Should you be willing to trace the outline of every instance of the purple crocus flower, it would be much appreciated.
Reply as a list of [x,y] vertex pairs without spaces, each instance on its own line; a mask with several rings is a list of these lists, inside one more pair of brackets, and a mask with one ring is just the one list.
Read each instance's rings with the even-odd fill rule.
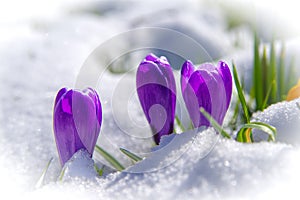
[[184,100],[191,119],[194,127],[206,126],[210,125],[209,121],[200,113],[200,108],[202,107],[220,124],[222,124],[230,103],[232,92],[232,77],[228,66],[224,61],[220,61],[216,67],[212,64],[208,63],[204,63],[197,68],[196,69],[191,61],[186,61],[183,65],[181,72],[181,87]]
[[176,88],[174,76],[170,65],[165,57],[161,57],[159,58],[152,54],[149,54],[140,64],[137,70],[136,80],[137,90],[138,96],[145,115],[150,125],[154,135],[154,142],[159,145],[160,139],[163,135],[167,135],[173,133],[175,113],[176,99]]
[[102,110],[100,100],[98,95],[95,90],[89,88],[82,91],[75,90],[64,88],[62,88],[58,93],[55,100],[53,120],[54,126],[54,133],[57,147],[60,159],[60,162],[62,166],[71,158],[74,153],[81,149],[85,149],[92,156],[94,149],[100,130],[102,119]]

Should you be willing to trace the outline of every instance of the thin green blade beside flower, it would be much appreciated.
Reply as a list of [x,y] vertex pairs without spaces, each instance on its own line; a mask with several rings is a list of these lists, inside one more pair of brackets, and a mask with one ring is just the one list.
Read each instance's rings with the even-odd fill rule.
[[106,159],[109,163],[119,171],[121,171],[125,169],[125,167],[121,164],[111,155],[99,146],[97,144],[95,147],[96,152],[97,152],[102,155],[102,157]]
[[208,112],[207,113],[203,107],[202,108],[201,106],[200,111],[211,124],[223,137],[228,138],[230,139],[231,137],[218,123]]
[[142,158],[131,152],[123,148],[120,148],[120,151],[127,156],[132,160],[135,162],[141,161],[142,159]]
[[38,188],[42,186],[46,175],[50,165],[53,160],[53,157],[51,157],[44,169],[40,177],[35,186],[35,188]]
[[257,108],[258,110],[262,110],[263,96],[263,87],[262,89],[263,82],[262,77],[263,79],[262,72],[262,68],[260,59],[259,48],[259,43],[260,45],[259,39],[257,35],[257,33],[255,33],[254,38],[254,70],[253,77],[254,93],[256,101]]
[[245,117],[245,118],[248,124],[250,121],[250,116],[249,111],[245,98],[238,76],[236,68],[234,62],[233,64],[233,76],[236,87],[237,92],[239,97],[239,99],[242,105],[243,110]]
[[268,134],[268,141],[276,142],[275,141],[275,139],[277,132],[276,128],[268,124],[260,122],[252,122],[243,125],[237,135],[237,141],[242,142],[247,142],[245,143],[253,142],[252,133],[251,133],[247,131],[251,131],[253,129],[257,129],[262,131]]
[[285,98],[285,71],[284,66],[285,54],[285,50],[284,46],[282,46],[280,54],[279,68],[278,79],[278,85],[279,83],[278,92],[280,100],[284,100]]
[[[271,89],[272,87],[270,96],[271,97],[269,102],[272,103],[276,103],[278,101],[277,96],[277,82],[276,78],[277,76],[276,57],[274,41],[273,40],[271,44],[270,61],[270,72],[269,76],[270,76],[268,83],[268,85],[270,84]],[[272,83],[275,82],[275,84]]]

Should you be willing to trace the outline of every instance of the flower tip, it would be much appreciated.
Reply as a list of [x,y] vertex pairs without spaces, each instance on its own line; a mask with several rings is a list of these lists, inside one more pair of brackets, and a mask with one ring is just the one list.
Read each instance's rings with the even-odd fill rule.
[[154,62],[159,58],[157,56],[152,53],[149,54],[145,57],[144,61],[150,61]]
[[181,75],[186,76],[190,76],[193,71],[194,71],[194,67],[193,63],[189,60],[186,60],[183,64],[182,66]]
[[218,62],[219,69],[220,68],[229,68],[226,62],[221,60]]
[[58,102],[61,98],[68,90],[68,88],[64,87],[65,88],[61,88],[58,92],[55,99],[55,102],[54,106],[56,106]]
[[162,56],[158,59],[160,63],[160,64],[165,65],[170,65],[166,57]]
[[152,62],[158,65],[166,66],[170,66],[170,65],[166,57],[162,56],[161,57],[157,57],[155,54],[151,53],[147,55],[141,63],[142,64]]

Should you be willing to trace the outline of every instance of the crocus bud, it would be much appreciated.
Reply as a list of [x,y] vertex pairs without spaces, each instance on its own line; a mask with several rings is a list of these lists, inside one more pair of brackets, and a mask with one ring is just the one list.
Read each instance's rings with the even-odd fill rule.
[[224,62],[220,61],[217,67],[209,63],[204,63],[197,68],[196,69],[191,61],[186,61],[183,65],[181,72],[181,87],[184,100],[191,119],[194,127],[206,126],[210,126],[209,122],[200,112],[200,108],[202,107],[220,124],[222,124],[230,103],[232,92],[232,77],[228,65]]
[[174,76],[170,65],[165,57],[161,57],[159,58],[152,54],[149,54],[140,64],[137,70],[136,80],[137,90],[138,95],[142,108],[147,119],[151,127],[152,131],[154,135],[154,142],[159,145],[160,139],[163,135],[167,135],[173,133],[175,113],[176,99],[176,88]]
[[95,90],[89,88],[82,91],[74,90],[70,89],[62,88],[58,93],[55,101],[53,119],[54,129],[54,133],[59,156],[62,167],[72,156],[76,152],[81,149],[85,149],[92,156],[94,149],[100,130],[101,123],[102,119],[102,112],[100,100],[98,95]]

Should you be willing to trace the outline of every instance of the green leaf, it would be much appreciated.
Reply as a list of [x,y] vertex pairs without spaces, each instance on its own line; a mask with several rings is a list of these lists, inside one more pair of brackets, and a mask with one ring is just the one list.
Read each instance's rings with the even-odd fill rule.
[[[271,99],[270,103],[276,103],[277,101],[277,88],[276,79],[277,73],[276,75],[277,70],[276,63],[276,57],[274,41],[272,41],[271,44],[270,61],[270,77],[268,83],[268,85],[271,85]],[[275,81],[275,84],[272,83]]]
[[35,186],[35,188],[40,188],[43,184],[45,177],[50,165],[53,160],[53,157],[51,157],[44,169],[40,177]]
[[[267,133],[269,137],[268,136],[268,141],[273,141],[274,143],[277,132],[276,128],[268,124],[260,122],[252,122],[250,123],[245,124],[241,127],[240,131],[242,132],[245,129],[257,129],[261,130],[266,133]],[[253,141],[252,138],[251,140]]]
[[64,166],[59,176],[58,180],[61,181],[62,181],[65,173],[66,168]]
[[256,101],[256,105],[258,110],[262,110],[263,96],[263,91],[262,84],[263,86],[262,77],[262,70],[260,58],[259,51],[259,39],[257,35],[257,33],[255,33],[254,36],[254,65],[253,78],[254,92],[254,96]]
[[247,143],[251,143],[253,142],[252,135],[252,129],[250,128],[241,128],[238,132],[236,139],[238,142]]
[[99,176],[102,176],[103,175],[104,165],[100,168],[95,164],[94,165],[95,170]]
[[237,123],[239,114],[239,107],[240,109],[239,105],[240,101],[239,103],[239,99],[237,99],[237,102],[234,109],[234,114],[230,121],[230,123],[229,123],[233,130],[236,130]]
[[223,137],[228,138],[230,139],[231,137],[219,124],[208,112],[207,113],[203,107],[202,108],[201,106],[200,111],[211,124]]
[[[266,50],[266,46],[264,46],[263,49],[263,54],[261,60],[262,76],[262,85],[259,87],[262,87],[263,91],[261,92],[263,93],[262,98],[266,95],[269,81],[271,81],[270,71],[269,70],[269,66]],[[264,109],[263,105],[263,101],[261,107],[263,109]]]
[[243,110],[246,121],[248,124],[250,121],[249,110],[245,99],[244,94],[242,90],[240,82],[238,76],[236,68],[234,62],[233,65],[233,76],[236,87],[237,92],[239,97],[239,99],[241,103]]
[[97,152],[102,155],[102,157],[106,159],[116,170],[121,171],[125,169],[125,167],[124,167],[111,155],[99,146],[97,144],[95,147],[96,152]]
[[175,120],[177,124],[181,131],[182,132],[186,131],[185,130],[185,129],[182,124],[180,120],[176,114],[175,119]]
[[278,84],[279,86],[278,91],[280,100],[284,100],[286,98],[283,96],[287,95],[285,93],[285,71],[284,67],[285,53],[285,48],[283,44],[281,49],[280,56],[279,67],[278,80]]
[[295,84],[296,86],[297,81],[296,74],[297,74],[295,66],[295,57],[293,57],[290,64],[289,70],[288,77],[286,85],[286,90],[285,94],[288,94],[288,92]]
[[267,102],[271,93],[273,86],[274,85],[276,84],[275,79],[272,83],[271,85],[270,83],[268,90],[266,94],[266,96],[263,103],[263,108],[266,108],[267,106]]
[[131,152],[123,148],[120,148],[120,151],[131,159],[135,162],[141,161],[142,159],[142,158]]

